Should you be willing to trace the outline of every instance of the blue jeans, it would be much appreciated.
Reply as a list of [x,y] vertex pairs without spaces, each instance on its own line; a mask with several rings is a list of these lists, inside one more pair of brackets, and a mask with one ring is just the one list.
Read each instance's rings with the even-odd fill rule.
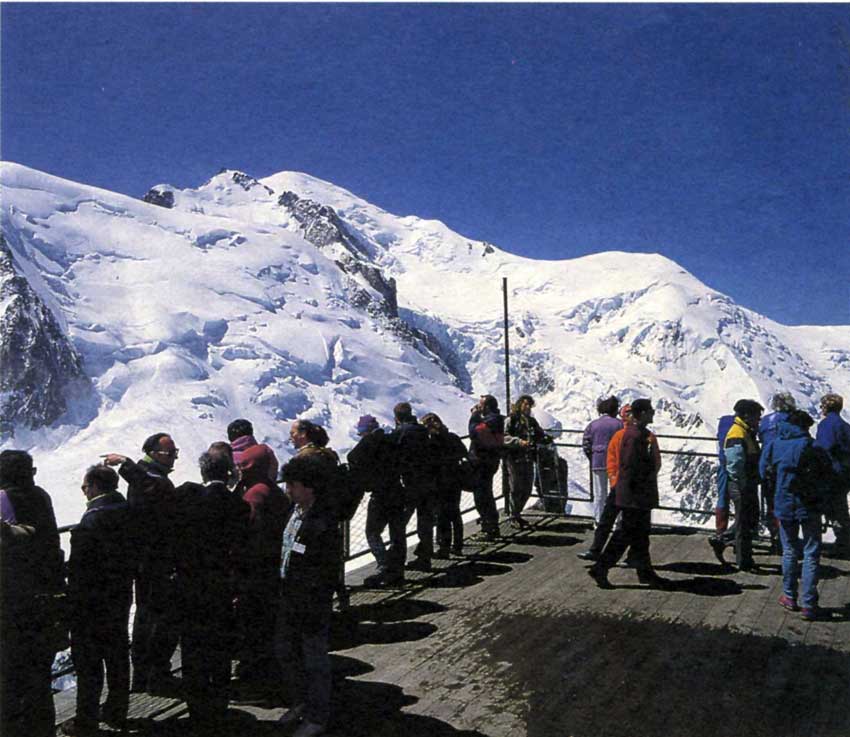
[[815,608],[818,604],[818,573],[821,545],[821,521],[819,515],[811,515],[805,520],[779,520],[779,528],[783,550],[782,567],[783,593],[796,601],[801,559],[802,561],[802,588],[800,605],[804,608]]

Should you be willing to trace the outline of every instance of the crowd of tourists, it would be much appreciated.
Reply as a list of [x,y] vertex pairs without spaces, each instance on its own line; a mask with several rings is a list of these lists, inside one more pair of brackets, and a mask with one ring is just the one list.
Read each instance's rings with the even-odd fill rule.
[[[298,737],[323,734],[331,717],[331,668],[328,650],[333,598],[345,603],[343,528],[368,493],[365,533],[377,570],[363,585],[378,588],[403,585],[406,570],[430,571],[434,560],[464,555],[461,491],[472,490],[484,540],[501,536],[492,480],[503,460],[509,487],[509,524],[517,530],[528,526],[523,514],[540,471],[538,451],[553,442],[532,416],[533,397],[521,395],[505,418],[494,396],[484,394],[469,413],[469,447],[432,412],[417,419],[409,402],[394,406],[394,428],[382,428],[374,416],[363,415],[355,427],[359,440],[342,464],[322,426],[302,419],[292,423],[289,436],[296,453],[281,468],[272,447],[257,441],[250,421],[237,418],[227,428],[227,440],[214,441],[197,461],[199,481],[174,485],[170,478],[180,451],[169,432],[152,433],[143,443],[139,460],[111,451],[84,472],[81,486],[87,509],[71,533],[70,556],[64,565],[50,496],[35,483],[36,470],[28,452],[11,450],[0,452],[2,571],[2,734],[41,737],[55,733],[50,669],[56,652],[70,644],[77,681],[75,718],[62,726],[66,735],[96,735],[100,721],[116,729],[126,728],[130,693],[178,696],[185,700],[194,730],[213,732],[227,715],[234,672],[240,684],[273,685],[289,707],[278,720]],[[731,421],[721,421],[717,533],[709,542],[722,563],[725,548],[733,545],[740,570],[752,568],[752,541],[758,524],[759,488],[769,514],[768,525],[783,553],[783,606],[797,611],[799,569],[802,563],[802,616],[817,617],[817,581],[823,514],[834,524],[838,552],[848,553],[847,491],[850,486],[850,426],[840,418],[841,397],[825,395],[816,440],[808,434],[814,421],[784,394],[774,397],[774,412],[763,419],[761,405],[752,400],[737,401]],[[600,587],[610,587],[608,572],[624,554],[643,584],[663,586],[650,557],[651,510],[659,504],[657,476],[662,463],[657,438],[648,428],[655,414],[650,399],[638,399],[623,407],[614,396],[598,403],[599,417],[586,429],[582,445],[592,467],[594,542],[580,557],[593,562],[588,572]],[[406,530],[415,513],[417,543],[408,562]],[[182,678],[173,676],[171,662],[180,643]],[[105,679],[109,695],[100,704]]]
[[[717,560],[726,567],[725,550],[732,547],[738,571],[754,571],[753,542],[762,521],[770,536],[772,553],[782,555],[782,593],[778,604],[808,620],[819,619],[818,581],[823,532],[829,524],[835,533],[832,556],[850,558],[850,516],[847,509],[850,486],[850,424],[841,418],[844,398],[832,392],[821,397],[819,405],[822,415],[813,438],[810,432],[816,421],[808,413],[797,408],[793,396],[784,391],[772,397],[772,412],[763,416],[764,406],[752,399],[738,399],[731,413],[718,421],[718,446],[717,501],[715,511],[716,531],[708,541]],[[650,513],[659,504],[657,478],[662,463],[657,438],[647,427],[655,414],[648,400],[639,399],[620,409],[616,396],[598,403],[599,418],[589,424],[583,436],[583,449],[591,464],[594,495],[594,537],[591,547],[578,556],[593,563],[587,571],[600,587],[609,588],[608,573],[628,549],[627,564],[635,568],[640,583],[663,587],[667,582],[654,571],[649,553]],[[730,506],[735,521],[730,525]]]

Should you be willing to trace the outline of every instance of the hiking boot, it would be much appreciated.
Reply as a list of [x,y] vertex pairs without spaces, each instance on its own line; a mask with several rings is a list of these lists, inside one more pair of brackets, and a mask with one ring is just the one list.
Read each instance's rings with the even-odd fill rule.
[[822,612],[819,607],[815,606],[816,607],[806,607],[802,608],[801,612],[801,616],[803,620],[810,621],[815,621],[823,618]]
[[447,547],[439,547],[433,555],[434,559],[445,560],[449,559],[450,555],[449,548]]
[[716,558],[722,565],[726,565],[726,562],[724,558],[724,553],[725,545],[722,540],[716,537],[709,537],[708,541]]
[[317,737],[325,733],[326,729],[325,725],[312,722],[306,721],[301,723],[297,730],[294,732],[293,737]]
[[779,605],[786,609],[786,610],[795,612],[799,611],[799,607],[796,602],[793,598],[784,594],[779,597],[778,601]]
[[463,556],[463,545],[461,544],[462,545],[457,545],[452,547],[451,552],[452,555],[457,556]]
[[277,725],[283,727],[296,724],[300,722],[307,704],[301,703],[285,711],[277,720]]
[[99,733],[97,723],[83,722],[76,718],[62,724],[59,732],[67,737],[93,737]]
[[613,587],[607,577],[607,571],[597,565],[593,565],[586,570],[588,574],[596,583],[599,588],[606,589],[612,589]]
[[170,673],[151,676],[149,684],[148,692],[153,695],[168,696],[177,696],[180,692],[182,680]]
[[407,569],[416,571],[429,572],[432,570],[432,564],[430,559],[424,558],[418,558],[413,561],[407,564],[406,567]]
[[650,569],[648,570],[638,571],[637,576],[640,584],[647,585],[651,588],[664,588],[669,583],[668,579],[659,576],[654,570]]
[[598,560],[599,556],[597,553],[591,550],[587,550],[577,554],[577,557],[582,560],[589,561],[594,561]]

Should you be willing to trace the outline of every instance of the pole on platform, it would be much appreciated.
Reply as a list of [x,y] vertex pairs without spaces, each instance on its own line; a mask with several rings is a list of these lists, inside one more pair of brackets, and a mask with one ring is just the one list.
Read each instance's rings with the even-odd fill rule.
[[[505,390],[506,406],[505,410],[506,416],[510,416],[511,408],[510,375],[509,319],[508,314],[508,278],[504,276],[502,281],[503,297],[504,350],[505,370]],[[509,489],[507,467],[507,461],[503,458],[502,467],[502,488],[504,499],[504,505],[506,514],[510,517],[511,511],[511,503]]]

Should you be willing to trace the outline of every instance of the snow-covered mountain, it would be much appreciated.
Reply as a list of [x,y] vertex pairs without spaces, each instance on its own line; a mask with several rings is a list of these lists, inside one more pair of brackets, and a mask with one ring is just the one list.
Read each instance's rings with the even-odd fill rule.
[[[662,256],[610,252],[556,263],[522,258],[452,232],[443,223],[390,214],[338,187],[301,173],[283,172],[259,181],[238,171],[223,171],[195,190],[156,185],[140,201],[5,162],[0,171],[3,245],[0,249],[0,395],[2,447],[29,447],[37,459],[40,480],[53,494],[61,522],[76,521],[83,505],[78,482],[85,468],[108,450],[134,455],[147,434],[166,429],[182,449],[175,477],[194,477],[194,459],[236,416],[251,418],[259,435],[285,455],[288,423],[295,418],[313,419],[327,426],[334,447],[344,452],[353,445],[356,417],[368,411],[389,425],[394,403],[409,399],[419,413],[436,410],[453,429],[464,432],[469,408],[480,392],[504,392],[501,277],[509,278],[513,393],[532,392],[547,422],[579,429],[595,416],[596,398],[613,392],[626,399],[650,395],[658,406],[655,431],[708,436],[737,397],[750,396],[766,402],[775,390],[789,390],[809,410],[824,391],[850,392],[850,327],[786,327],[739,306]],[[699,506],[708,492],[710,463],[680,457],[667,464],[668,496]],[[711,451],[712,444],[670,440],[664,447]],[[573,479],[582,484],[586,470],[573,453]]]

